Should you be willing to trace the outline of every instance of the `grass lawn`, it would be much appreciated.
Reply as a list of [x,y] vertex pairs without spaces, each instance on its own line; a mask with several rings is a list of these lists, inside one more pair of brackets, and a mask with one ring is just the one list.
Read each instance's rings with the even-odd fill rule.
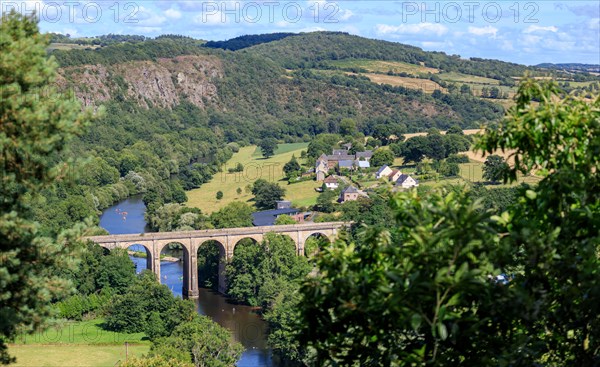
[[[86,345],[82,344],[74,345],[9,345],[9,353],[13,356],[17,358],[17,362],[10,366],[19,367],[113,367],[119,361],[125,361],[125,345]],[[128,356],[141,356],[148,353],[150,345],[128,345]]]
[[129,342],[128,351],[130,356],[140,356],[147,353],[150,347],[150,342],[146,339],[144,333],[127,334],[107,331],[100,327],[105,320],[99,319],[77,322],[60,322],[46,331],[28,335],[21,335],[15,340],[15,344],[9,344],[9,353],[17,358],[17,363],[12,366],[19,367],[37,367],[48,366],[65,367],[69,366],[80,367],[88,366],[92,367],[101,366],[113,367],[119,360],[125,360],[125,342]]
[[[257,179],[262,178],[271,182],[277,182],[287,190],[285,198],[300,206],[314,204],[318,195],[313,189],[320,185],[312,181],[289,185],[284,180],[283,166],[290,160],[293,154],[299,159],[300,152],[306,148],[309,143],[293,143],[291,144],[279,144],[274,156],[267,159],[263,158],[256,146],[242,147],[239,152],[234,154],[223,168],[223,172],[217,173],[210,181],[199,188],[187,192],[188,199],[187,206],[200,208],[205,213],[210,213],[218,210],[233,201],[243,201],[251,204],[252,194],[245,190],[246,186],[251,186]],[[239,162],[244,165],[244,173],[227,173],[228,168],[234,168]],[[216,199],[216,191],[222,191],[224,195],[220,201]],[[241,188],[242,193],[237,195],[237,188]]]
[[101,326],[104,321],[103,319],[95,319],[88,321],[68,321],[62,322],[54,326],[43,332],[36,333],[29,335],[22,335],[17,338],[15,344],[98,344],[121,344],[125,342],[136,343],[144,343],[149,344],[149,340],[144,339],[146,334],[142,333],[127,334],[103,330]]

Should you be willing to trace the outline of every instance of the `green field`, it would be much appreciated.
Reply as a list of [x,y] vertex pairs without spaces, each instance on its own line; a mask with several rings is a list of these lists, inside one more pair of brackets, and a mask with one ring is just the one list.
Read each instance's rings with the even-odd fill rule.
[[95,320],[77,322],[73,321],[68,321],[60,322],[43,332],[40,332],[29,335],[21,335],[16,339],[15,344],[25,344],[29,345],[34,344],[121,344],[125,342],[136,343],[150,343],[145,338],[145,333],[128,334],[109,331],[102,329],[103,319],[93,319]]
[[93,320],[77,322],[60,322],[43,332],[35,333],[31,335],[21,335],[16,339],[14,344],[9,345],[9,353],[17,358],[17,363],[12,366],[21,367],[55,366],[59,367],[74,366],[79,367],[114,366],[117,362],[125,360],[125,342],[128,343],[128,352],[130,356],[140,356],[148,352],[150,344],[143,333],[127,334],[107,331],[101,328],[103,322],[102,318]]
[[[309,143],[292,143],[290,144],[279,144],[274,156],[267,159],[263,159],[259,149],[255,146],[242,147],[239,152],[234,154],[224,167],[222,172],[217,173],[212,179],[201,187],[187,192],[188,199],[187,206],[200,208],[205,213],[210,213],[218,210],[233,201],[242,201],[251,204],[253,196],[245,188],[252,185],[257,179],[262,178],[271,182],[277,182],[286,189],[285,199],[290,200],[296,205],[305,206],[315,204],[318,194],[313,188],[321,186],[313,180],[290,185],[284,180],[283,166],[290,160],[293,154],[299,159],[301,151],[306,149]],[[244,165],[244,173],[228,173],[228,168],[234,168],[239,162]],[[224,195],[220,201],[216,199],[216,191],[222,191]],[[242,188],[242,193],[237,195],[237,188]]]
[[[17,362],[10,366],[19,367],[113,367],[120,361],[125,361],[125,345],[64,345],[9,345],[9,353],[13,356],[17,358]],[[128,355],[140,357],[149,351],[149,345],[128,345]]]
[[361,68],[372,72],[381,73],[386,73],[391,70],[394,73],[400,73],[405,72],[405,73],[417,76],[420,74],[435,73],[439,73],[438,69],[412,64],[402,62],[375,60],[353,59],[342,60],[328,61],[327,63],[333,66],[343,68]]

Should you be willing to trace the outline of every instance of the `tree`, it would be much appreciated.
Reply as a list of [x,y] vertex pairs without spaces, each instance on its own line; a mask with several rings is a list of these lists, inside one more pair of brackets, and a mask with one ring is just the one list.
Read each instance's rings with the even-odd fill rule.
[[284,189],[276,183],[267,181],[263,179],[260,179],[254,182],[252,192],[255,196],[255,205],[260,209],[271,209],[275,207],[276,201],[282,200],[285,194],[285,189]]
[[409,139],[402,143],[398,144],[399,157],[403,158],[405,163],[413,162],[417,163],[421,161],[425,156],[429,156],[431,150],[429,142],[428,137],[424,136],[416,136]]
[[444,136],[438,133],[437,133],[427,135],[427,140],[429,147],[427,155],[431,158],[435,160],[439,160],[443,159],[447,156],[446,149],[444,143]]
[[221,200],[223,197],[223,192],[221,191],[217,191],[216,195],[216,199],[219,200]]
[[289,175],[300,170],[302,168],[301,167],[296,158],[293,154],[291,160],[284,165],[283,170],[286,175],[287,176],[291,176]]
[[393,163],[394,159],[394,155],[392,151],[388,149],[381,149],[381,148],[374,151],[372,158],[371,156],[370,164],[374,167],[379,167],[383,165],[387,165],[391,166]]
[[275,223],[277,225],[285,225],[294,224],[298,223],[290,216],[285,214],[281,215],[280,215],[276,218]]
[[70,166],[60,160],[60,154],[66,150],[70,141],[81,133],[89,118],[89,114],[82,114],[78,103],[72,95],[58,93],[54,84],[56,65],[55,60],[47,58],[48,38],[40,35],[34,16],[25,16],[12,12],[4,15],[0,24],[0,43],[2,48],[0,62],[0,173],[2,183],[0,187],[0,237],[2,244],[0,251],[0,308],[2,315],[0,323],[0,363],[8,363],[13,360],[8,355],[5,342],[13,338],[18,330],[37,330],[52,310],[51,302],[62,299],[72,287],[68,282],[56,275],[56,269],[71,269],[78,261],[74,251],[82,247],[76,240],[80,230],[63,230],[56,236],[44,237],[40,232],[39,224],[33,219],[30,205],[43,189],[50,188],[65,176]]
[[242,190],[241,187],[238,187],[236,190],[236,192],[238,196],[242,194]]
[[460,88],[460,93],[463,94],[472,94],[470,86],[466,84],[462,84]]
[[498,99],[496,98],[501,98],[501,92],[499,88],[494,86],[495,87],[491,87],[489,91],[489,98]]
[[237,201],[233,201],[218,211],[211,213],[210,218],[212,225],[216,228],[232,228],[252,226],[252,216],[253,210],[251,206],[243,202]]
[[274,153],[277,148],[277,140],[273,138],[266,138],[261,140],[259,144],[262,153],[265,158],[268,158],[274,155]]
[[339,126],[339,131],[342,136],[353,136],[357,134],[358,132],[356,123],[353,119],[347,118],[345,118],[340,121]]
[[508,170],[508,165],[503,158],[497,155],[489,155],[484,163],[483,170],[483,178],[488,180],[494,183],[498,182],[503,179],[505,174]]
[[453,125],[447,130],[446,135],[464,135],[463,129],[458,125]]

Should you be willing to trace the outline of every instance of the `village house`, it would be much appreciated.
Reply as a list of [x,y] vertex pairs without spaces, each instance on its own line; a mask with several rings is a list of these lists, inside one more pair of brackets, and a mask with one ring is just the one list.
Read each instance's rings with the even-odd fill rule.
[[315,173],[317,181],[322,181],[326,178],[329,171],[337,167],[350,170],[367,168],[371,167],[369,162],[372,156],[373,152],[369,150],[362,152],[358,152],[355,154],[350,154],[351,144],[344,144],[344,149],[333,149],[331,155],[322,154],[317,160],[315,164]]
[[341,192],[339,201],[342,203],[348,201],[354,201],[358,199],[359,195],[359,191],[353,186],[349,186],[346,188]]
[[333,190],[338,188],[339,184],[337,178],[336,178],[332,175],[330,176],[328,176],[324,181],[325,184],[328,189]]
[[394,169],[388,176],[389,181],[391,182],[395,182],[399,179],[402,174],[400,170],[396,170]]
[[402,173],[396,181],[394,189],[408,189],[413,187],[417,187],[419,185],[418,181],[414,179],[410,176]]
[[387,165],[383,165],[376,173],[375,175],[377,179],[386,178],[386,179],[388,178],[390,173],[392,173],[392,169]]

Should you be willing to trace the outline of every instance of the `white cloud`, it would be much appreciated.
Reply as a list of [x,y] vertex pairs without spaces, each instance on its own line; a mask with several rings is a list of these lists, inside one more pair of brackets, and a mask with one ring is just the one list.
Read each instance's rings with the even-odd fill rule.
[[180,19],[182,15],[181,12],[175,9],[170,8],[165,11],[165,16],[170,19]]
[[389,35],[412,34],[420,34],[429,35],[434,34],[438,36],[446,34],[448,30],[446,26],[436,23],[426,23],[412,24],[402,24],[397,26],[382,24],[377,24],[375,28],[376,32],[380,35]]
[[487,25],[489,26],[481,27],[477,27],[469,26],[468,29],[468,33],[478,36],[490,36],[493,38],[495,38],[497,34],[498,30],[497,28]]
[[523,33],[528,34],[536,32],[552,32],[556,33],[559,29],[555,26],[549,26],[543,27],[545,26],[529,25],[524,31],[523,29]]
[[337,16],[337,20],[341,21],[345,21],[350,19],[350,18],[354,16],[354,14],[351,10],[345,9],[341,11],[340,11]]

